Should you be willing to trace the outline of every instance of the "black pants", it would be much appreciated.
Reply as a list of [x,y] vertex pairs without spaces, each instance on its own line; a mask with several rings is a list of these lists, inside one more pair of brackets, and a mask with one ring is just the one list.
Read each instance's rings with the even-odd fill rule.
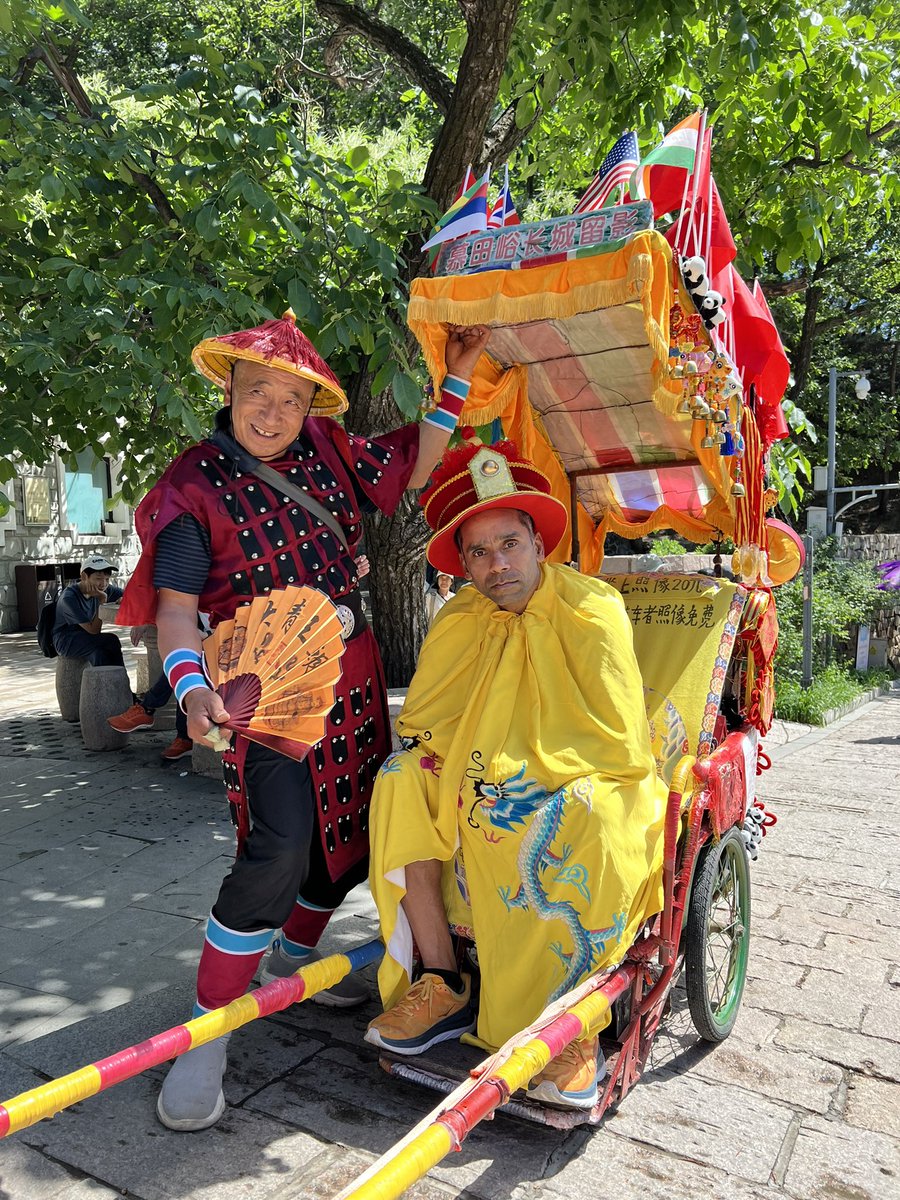
[[121,643],[117,635],[110,633],[91,634],[82,629],[68,632],[57,648],[58,653],[66,657],[86,659],[91,666],[124,665]]
[[[140,698],[140,703],[148,712],[152,713],[166,704],[172,696],[173,690],[164,672],[150,689]],[[187,740],[187,717],[180,705],[176,705],[175,725],[177,736]]]
[[310,904],[326,910],[336,909],[352,889],[367,878],[368,860],[362,860],[336,882],[331,880],[322,847],[308,765],[252,742],[247,753],[244,778],[252,827],[239,856],[223,883],[212,911],[215,919],[231,930],[248,933],[267,928],[280,929],[289,918],[299,893]]

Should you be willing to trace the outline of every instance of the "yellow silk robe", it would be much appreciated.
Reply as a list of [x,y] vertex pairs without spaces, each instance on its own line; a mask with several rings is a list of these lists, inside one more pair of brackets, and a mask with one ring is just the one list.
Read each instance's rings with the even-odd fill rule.
[[532,1021],[548,1003],[594,971],[621,960],[643,921],[661,908],[662,833],[666,788],[657,780],[631,626],[618,591],[563,566],[543,564],[541,583],[522,615],[505,612],[470,585],[441,610],[426,641],[397,726],[406,747],[386,760],[376,785],[371,812],[371,882],[387,950],[378,976],[383,1002],[389,1008],[409,986],[413,941],[403,909],[406,864],[429,859],[444,861],[444,897],[451,925],[474,932],[482,980],[477,1041],[492,1049]]

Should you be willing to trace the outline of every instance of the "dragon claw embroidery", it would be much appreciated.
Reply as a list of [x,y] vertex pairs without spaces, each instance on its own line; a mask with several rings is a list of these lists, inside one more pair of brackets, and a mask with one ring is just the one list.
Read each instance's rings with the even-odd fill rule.
[[[471,812],[478,808],[491,825],[511,832],[531,821],[522,838],[516,864],[522,882],[514,894],[509,886],[498,887],[498,894],[508,912],[516,908],[534,913],[541,920],[563,922],[572,940],[573,950],[568,954],[559,941],[549,947],[559,958],[565,971],[564,978],[550,998],[557,999],[589,971],[611,940],[621,940],[627,918],[624,912],[616,914],[608,929],[586,930],[574,905],[568,901],[550,899],[543,885],[544,873],[552,869],[552,881],[571,885],[590,904],[589,873],[583,864],[570,862],[574,851],[571,843],[564,843],[558,853],[551,849],[564,819],[566,802],[570,799],[590,806],[593,794],[593,780],[582,779],[551,794],[534,780],[526,777],[526,766],[525,762],[516,774],[496,785],[477,780],[475,786],[477,799]],[[492,840],[487,831],[483,831],[487,840]]]
[[401,756],[405,751],[401,749],[390,754],[384,761],[379,770],[379,774],[397,773],[402,769],[399,760]]

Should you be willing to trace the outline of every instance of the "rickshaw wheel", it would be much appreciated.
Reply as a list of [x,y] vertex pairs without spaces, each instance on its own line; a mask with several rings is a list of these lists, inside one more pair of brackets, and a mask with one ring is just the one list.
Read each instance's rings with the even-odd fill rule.
[[696,874],[691,895],[686,932],[685,961],[687,999],[693,1024],[702,1039],[716,1043],[723,1041],[730,1033],[737,1018],[745,982],[748,959],[751,909],[748,859],[740,831],[733,827],[719,841],[706,847]]

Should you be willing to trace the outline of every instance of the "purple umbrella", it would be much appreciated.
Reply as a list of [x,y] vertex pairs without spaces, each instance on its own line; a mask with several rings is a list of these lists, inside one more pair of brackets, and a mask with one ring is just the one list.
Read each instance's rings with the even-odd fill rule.
[[890,561],[876,566],[876,570],[881,574],[882,580],[878,587],[882,590],[900,590],[900,561]]

